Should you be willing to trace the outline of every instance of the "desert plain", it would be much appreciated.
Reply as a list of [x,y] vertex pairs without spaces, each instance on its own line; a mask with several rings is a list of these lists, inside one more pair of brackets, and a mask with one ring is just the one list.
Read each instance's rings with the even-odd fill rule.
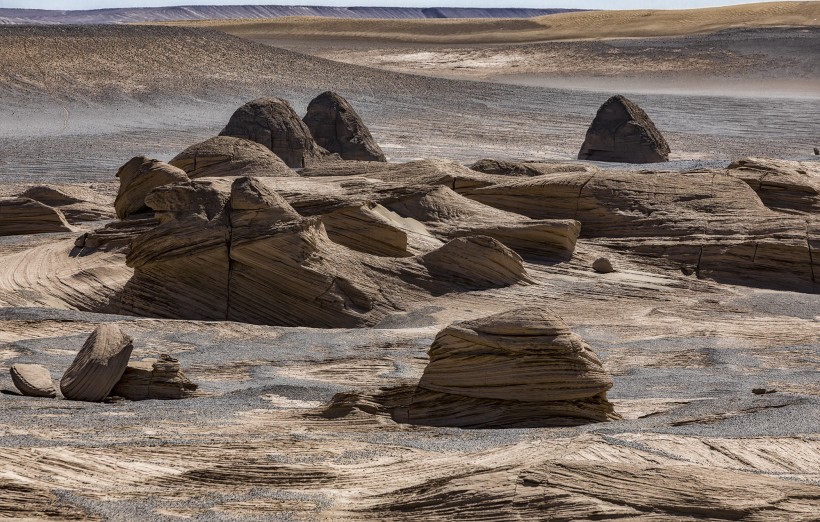
[[[820,520],[820,172],[820,2],[779,2],[690,11],[580,12],[521,19],[412,20],[303,18],[146,22],[135,25],[0,25],[0,332],[0,517],[34,519],[149,520]],[[40,364],[58,384],[90,333],[113,326],[132,339],[131,361],[169,354],[197,389],[180,400],[125,400],[115,395],[99,402],[20,396],[9,374],[13,364]],[[388,161],[343,160],[320,151],[305,153],[303,164],[285,165],[273,153],[282,147],[258,132],[220,157],[211,174],[187,148],[256,121],[247,103],[267,96],[287,100],[300,119],[318,94],[336,92],[354,107]],[[641,164],[576,159],[600,106],[619,93],[642,108],[669,144],[668,161]],[[127,184],[156,175],[169,180],[142,193]],[[607,258],[614,270],[593,270],[598,259]]]

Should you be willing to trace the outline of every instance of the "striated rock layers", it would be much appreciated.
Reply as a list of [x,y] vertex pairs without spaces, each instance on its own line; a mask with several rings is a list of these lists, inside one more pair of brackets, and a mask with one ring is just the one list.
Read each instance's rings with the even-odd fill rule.
[[133,348],[132,339],[121,331],[116,325],[104,324],[97,327],[88,338],[72,363],[65,372],[60,383],[61,390],[65,398],[71,400],[98,402],[106,398],[122,376],[128,363]]
[[181,370],[178,360],[162,353],[158,358],[149,358],[129,363],[120,379],[111,391],[111,395],[124,398],[128,400],[172,399],[181,399],[188,398],[197,390],[198,386],[189,380]]
[[288,102],[280,98],[267,97],[257,99],[247,103],[235,111],[220,135],[247,139],[262,144],[283,160],[291,168],[301,168],[329,157],[331,153],[316,144],[308,128],[295,112]]
[[0,236],[57,232],[65,232],[74,230],[69,224],[60,210],[28,198],[0,198]]
[[76,224],[81,222],[102,220],[114,218],[114,213],[109,206],[105,206],[79,197],[73,193],[82,191],[76,189],[58,188],[42,185],[37,185],[29,188],[20,194],[20,198],[28,198],[57,209],[62,212],[68,222],[72,224]]
[[258,143],[245,139],[226,136],[218,136],[189,147],[172,159],[169,164],[184,170],[191,179],[205,177],[234,176],[276,177],[297,175],[283,161],[268,148]]
[[373,138],[369,130],[358,114],[346,99],[333,92],[327,91],[314,98],[308,105],[307,113],[303,119],[317,144],[331,152],[336,153],[344,160],[375,161],[386,162],[386,157]]
[[820,213],[820,162],[802,162],[763,158],[742,158],[731,163],[728,167],[728,174],[737,177],[747,183],[758,195],[763,203],[771,209],[793,213]]
[[612,420],[618,418],[605,394],[614,383],[592,350],[580,337],[572,333],[562,319],[547,309],[531,307],[508,311],[476,320],[450,325],[439,333],[428,351],[429,362],[408,405],[394,409],[393,418],[399,422],[428,425],[482,428],[499,427],[525,427],[571,425]]
[[25,396],[55,398],[57,393],[49,370],[44,366],[36,364],[13,364],[10,369],[11,378],[16,388]]
[[420,256],[400,258],[379,257],[352,250],[330,240],[320,216],[302,217],[283,198],[255,178],[239,178],[232,181],[216,179],[190,181],[156,188],[146,199],[160,225],[134,238],[125,262],[136,270],[121,295],[121,311],[127,314],[173,318],[238,321],[263,324],[324,327],[349,327],[375,324],[390,311],[411,300],[420,299],[434,288],[439,293],[459,288],[484,288],[528,281],[520,257],[491,238],[458,239]]
[[149,211],[145,203],[145,197],[155,188],[171,183],[188,180],[188,176],[183,170],[160,161],[142,156],[137,156],[130,160],[120,168],[116,174],[120,181],[119,191],[114,204],[118,219],[124,219],[133,214]]
[[667,161],[670,150],[666,141],[649,117],[638,105],[621,95],[617,95],[612,97],[601,106],[587,132],[585,140],[578,155],[578,159],[608,162],[633,163],[654,163]]

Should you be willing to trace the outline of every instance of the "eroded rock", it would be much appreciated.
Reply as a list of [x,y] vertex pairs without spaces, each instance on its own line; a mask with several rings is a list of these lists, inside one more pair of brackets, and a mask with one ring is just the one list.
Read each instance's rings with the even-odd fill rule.
[[317,144],[333,153],[337,153],[343,160],[375,161],[386,162],[386,157],[373,138],[369,130],[355,110],[346,99],[331,91],[326,91],[315,98],[308,104],[307,113],[303,119]]
[[285,99],[269,97],[257,99],[247,103],[235,111],[220,135],[247,139],[262,144],[278,156],[290,167],[301,168],[330,157],[331,153],[316,144],[308,128]]
[[74,231],[74,229],[67,221],[64,215],[57,209],[31,199],[30,198],[0,198],[0,236]]
[[107,397],[124,372],[133,349],[132,339],[121,331],[118,326],[111,324],[102,324],[96,328],[88,338],[72,363],[65,372],[60,383],[60,388],[65,398],[71,400],[94,402],[99,402]]
[[592,123],[587,131],[585,140],[578,155],[578,159],[608,162],[635,163],[654,163],[668,161],[669,147],[663,136],[646,113],[638,105],[621,95],[616,95],[607,100],[599,109]]
[[110,207],[101,205],[73,194],[65,188],[57,188],[44,185],[38,185],[26,189],[19,197],[31,199],[60,210],[68,222],[72,224],[89,221],[94,221],[113,218],[114,214]]
[[119,169],[116,175],[120,181],[119,191],[114,204],[118,218],[124,219],[133,214],[149,211],[144,198],[155,188],[172,183],[189,180],[187,175],[183,170],[160,161],[142,156],[138,156],[131,159]]
[[728,167],[728,173],[744,181],[755,191],[766,206],[773,209],[787,212],[816,213],[820,212],[820,164],[816,162],[803,162],[764,158],[753,158],[749,157],[734,161]]
[[189,147],[172,159],[169,164],[185,171],[191,179],[206,177],[233,176],[276,177],[297,175],[282,160],[267,147],[250,140],[228,136],[218,136]]
[[181,370],[178,360],[166,354],[162,354],[157,358],[147,358],[140,361],[133,361],[128,364],[122,376],[112,390],[110,395],[124,398],[128,400],[173,399],[181,399],[190,397],[199,387],[189,380]]
[[596,272],[605,274],[610,273],[615,271],[609,259],[601,257],[597,259],[593,262],[592,267]]
[[451,240],[442,247],[423,256],[421,260],[431,273],[440,279],[447,278],[470,286],[475,285],[482,287],[505,286],[521,282],[530,282],[520,256],[497,240],[486,236],[471,236]]
[[13,364],[10,369],[11,378],[16,388],[25,396],[55,398],[57,393],[50,372],[46,367],[36,364]]

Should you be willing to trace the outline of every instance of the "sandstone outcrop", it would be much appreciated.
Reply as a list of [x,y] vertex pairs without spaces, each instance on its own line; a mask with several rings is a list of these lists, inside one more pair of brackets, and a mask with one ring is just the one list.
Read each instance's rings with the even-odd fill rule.
[[555,162],[520,162],[492,159],[488,158],[477,161],[468,168],[476,171],[488,174],[521,177],[528,177],[559,172],[592,172],[597,169],[591,165],[575,163]]
[[438,333],[428,352],[429,362],[408,405],[394,410],[393,416],[398,422],[442,426],[469,427],[523,427],[571,425],[612,420],[618,418],[605,394],[614,383],[589,346],[578,336],[572,333],[563,320],[547,309],[531,307],[518,309],[471,321],[453,324]]
[[206,177],[232,176],[275,177],[297,175],[283,161],[268,148],[254,141],[228,136],[218,136],[189,147],[172,159],[169,164],[184,170],[191,179]]
[[57,209],[28,198],[0,198],[0,236],[74,231],[74,228],[70,226],[62,213]]
[[619,94],[608,99],[599,109],[592,123],[587,131],[585,140],[578,155],[578,159],[608,162],[633,163],[654,163],[667,161],[670,150],[666,140],[646,113],[635,103]]
[[289,167],[300,168],[333,156],[330,152],[316,144],[309,130],[287,101],[280,98],[267,97],[257,99],[247,103],[235,111],[220,135],[247,139],[262,144],[283,160]]
[[106,398],[122,376],[128,363],[133,348],[132,339],[113,324],[102,324],[96,328],[88,338],[72,363],[65,372],[60,383],[60,388],[65,398],[71,400],[98,402]]
[[530,282],[520,256],[497,240],[486,236],[471,236],[454,239],[440,248],[430,252],[422,257],[422,262],[436,278],[460,282],[466,285],[483,287],[506,286],[521,282]]
[[46,367],[36,364],[13,364],[10,369],[11,378],[16,388],[25,396],[55,398],[57,393],[50,372]]
[[375,161],[386,162],[386,157],[373,138],[369,130],[359,115],[346,99],[331,91],[327,91],[314,98],[308,105],[307,112],[303,120],[318,145],[333,153],[337,153],[343,160]]
[[57,209],[62,212],[68,222],[72,224],[83,222],[110,219],[114,217],[114,213],[111,208],[79,197],[66,190],[43,185],[29,187],[18,197],[31,199]]
[[119,169],[116,175],[120,181],[120,187],[114,204],[118,219],[124,219],[133,214],[149,211],[145,202],[145,197],[155,188],[168,184],[186,180],[189,178],[183,170],[160,161],[142,156],[138,156],[131,159]]
[[765,158],[742,158],[731,163],[728,167],[728,173],[743,180],[755,191],[766,206],[773,209],[786,212],[815,213],[820,212],[820,162],[802,162]]
[[181,399],[189,397],[197,390],[198,386],[189,380],[181,370],[178,360],[162,353],[158,358],[148,358],[137,361],[129,362],[122,376],[109,395],[124,398],[128,400],[175,399]]

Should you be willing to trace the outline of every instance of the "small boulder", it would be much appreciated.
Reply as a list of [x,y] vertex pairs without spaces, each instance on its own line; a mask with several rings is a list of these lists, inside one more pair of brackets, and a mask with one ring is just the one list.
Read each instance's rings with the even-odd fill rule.
[[280,98],[267,97],[254,100],[245,104],[235,111],[220,135],[247,139],[262,144],[283,160],[290,168],[301,168],[320,161],[332,155],[327,150],[316,144],[308,128],[295,112],[288,102]]
[[187,174],[182,170],[155,159],[150,159],[144,156],[138,156],[131,159],[119,169],[116,175],[120,181],[120,187],[114,204],[118,219],[124,219],[133,214],[150,211],[145,202],[146,196],[153,190],[158,187],[169,184],[188,180]]
[[191,179],[205,177],[236,176],[274,177],[296,176],[296,173],[268,148],[251,140],[227,136],[218,136],[189,147],[172,159],[169,164],[184,170]]
[[115,385],[121,378],[127,366],[133,348],[132,339],[121,331],[116,325],[104,324],[97,327],[88,338],[72,363],[63,375],[60,385],[61,390],[66,399],[93,402],[99,402],[107,397]]
[[592,265],[593,270],[599,273],[605,274],[610,273],[615,271],[609,259],[601,257],[595,260]]
[[654,163],[668,161],[670,149],[665,139],[646,113],[638,105],[621,95],[617,95],[612,97],[601,106],[587,132],[585,140],[578,155],[578,159],[608,162],[635,163]]
[[338,153],[344,160],[372,161],[385,162],[387,158],[374,140],[369,130],[358,114],[346,99],[331,91],[327,91],[314,98],[308,106],[306,115],[303,119],[317,144],[334,153]]
[[49,370],[42,365],[32,364],[13,364],[10,369],[11,378],[15,386],[23,395],[33,397],[42,397],[55,398],[57,393]]
[[198,386],[190,381],[181,370],[178,360],[163,353],[158,359],[149,358],[129,363],[120,379],[112,390],[111,395],[131,400],[168,399],[182,399],[191,396]]
[[497,240],[487,236],[470,236],[453,239],[441,247],[422,256],[422,262],[434,278],[472,287],[487,288],[511,285],[517,283],[527,283],[531,282],[520,256]]

